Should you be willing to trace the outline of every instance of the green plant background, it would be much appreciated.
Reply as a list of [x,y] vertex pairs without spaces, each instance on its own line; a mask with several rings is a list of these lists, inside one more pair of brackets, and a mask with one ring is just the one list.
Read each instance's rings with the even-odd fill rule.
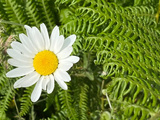
[[[0,69],[0,120],[85,120],[160,120],[160,38],[160,28],[159,19],[160,9],[158,0],[0,0]],[[10,47],[10,43],[15,40],[19,41],[18,34],[25,33],[24,25],[27,24],[27,25],[39,27],[40,23],[45,23],[50,34],[55,25],[60,26],[60,32],[66,37],[72,34],[77,34],[77,39],[73,46],[74,50],[72,54],[80,57],[80,61],[76,64],[72,68],[69,72],[72,78],[71,82],[67,83],[69,90],[65,91],[60,88],[57,83],[53,93],[47,94],[44,90],[38,102],[32,103],[30,99],[30,96],[34,87],[14,89],[13,84],[18,78],[12,79],[6,78],[5,73],[14,68],[8,64],[6,60],[10,57],[6,54],[6,49]],[[109,106],[106,94],[108,95],[112,106],[112,110]]]

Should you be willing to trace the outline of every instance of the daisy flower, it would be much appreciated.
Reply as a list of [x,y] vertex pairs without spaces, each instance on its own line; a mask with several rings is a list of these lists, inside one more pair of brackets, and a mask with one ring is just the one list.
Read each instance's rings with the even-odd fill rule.
[[40,31],[35,27],[30,27],[26,25],[23,27],[25,27],[27,32],[27,36],[24,34],[20,34],[19,36],[21,43],[14,40],[11,44],[12,49],[7,49],[7,51],[8,55],[12,57],[8,61],[9,64],[18,68],[16,68],[10,71],[6,74],[6,76],[11,78],[23,76],[23,77],[18,80],[14,83],[14,88],[27,87],[31,86],[36,83],[35,87],[31,95],[31,98],[32,102],[36,102],[40,97],[42,90],[46,90],[49,95],[53,90],[55,85],[55,81],[57,82],[62,89],[67,90],[67,86],[65,82],[69,82],[71,79],[70,75],[66,72],[73,66],[73,63],[77,63],[79,61],[79,57],[75,56],[70,56],[73,50],[72,46],[76,39],[76,35],[71,35],[65,39],[64,36],[59,34],[59,27],[55,26],[51,34],[50,38],[46,27],[44,23],[43,22],[40,26]]

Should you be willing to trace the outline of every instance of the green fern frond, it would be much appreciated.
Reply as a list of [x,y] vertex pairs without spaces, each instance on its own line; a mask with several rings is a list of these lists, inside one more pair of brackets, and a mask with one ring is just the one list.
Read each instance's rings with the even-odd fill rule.
[[101,51],[103,47],[104,50],[106,47],[106,50],[109,46],[109,44],[112,44],[109,37],[107,36],[90,36],[88,37],[84,37],[83,42],[84,42],[83,46],[83,50],[86,51],[90,51],[94,52]]
[[81,85],[81,90],[79,103],[80,115],[80,120],[87,120],[88,116],[87,115],[88,105],[87,100],[88,102],[88,97],[87,92],[88,94],[88,88],[89,88],[86,84],[82,86]]
[[26,7],[25,5],[26,11],[26,13],[29,19],[28,22],[29,20],[29,24],[27,25],[32,25],[38,27],[39,27],[39,26],[42,22],[42,20],[40,16],[40,15],[37,10],[38,8],[36,4],[35,0],[27,0],[26,3]]
[[6,78],[4,70],[2,66],[0,66],[0,91],[6,82]]
[[[15,23],[20,25],[19,26],[18,28],[16,25],[12,24],[12,28],[16,30],[15,31],[19,33],[24,32],[25,32],[23,25],[27,23],[27,17],[25,16],[23,12],[24,12],[24,11],[21,5],[19,4],[18,3],[18,2],[11,0],[6,0],[8,1],[3,0],[1,1],[4,8],[4,9],[3,13],[4,11],[6,15],[5,16],[7,15],[10,21]],[[3,17],[2,20],[5,19],[3,20],[8,21],[8,19]]]
[[[104,36],[103,33],[105,33],[105,36],[113,34],[117,34],[122,35],[134,40],[133,42],[135,42],[141,39],[144,41],[148,42],[158,48],[158,43],[151,39],[157,39],[159,35],[158,31],[151,28],[150,28],[141,24],[140,22],[136,21],[137,19],[135,20],[128,16],[131,14],[129,9],[124,10],[122,7],[118,7],[118,6],[114,4],[106,3],[105,6],[100,4],[98,7],[97,3],[92,2],[92,4],[88,7],[81,7],[77,8],[76,13],[76,14],[79,19],[75,19],[65,24],[62,28],[62,33],[67,34],[73,33],[82,35],[81,36],[83,40],[84,39],[81,44],[88,44],[88,40],[87,40],[82,36],[87,36],[91,37],[95,35]],[[144,19],[146,20],[146,25],[149,21],[151,25],[155,19],[153,16],[148,16]],[[142,10],[145,8],[138,8],[138,7],[134,9],[140,10],[139,9],[143,12],[144,16],[145,14],[149,14],[147,10]],[[151,36],[147,36],[141,31],[145,31],[148,34]],[[96,5],[97,9],[94,9]],[[144,9],[148,9],[150,8],[146,8]],[[129,12],[126,14],[124,13]],[[94,8],[91,7],[95,6],[94,7]],[[153,25],[156,26],[156,25],[157,24]]]
[[[127,8],[125,9],[115,4],[105,3],[105,5],[92,2],[91,6],[88,7],[88,6],[78,8],[77,10],[78,16],[84,17],[91,21],[92,23],[96,24],[97,29],[99,29],[98,33],[105,32],[114,34],[116,33],[121,34],[119,35],[125,34],[130,37],[134,37],[133,36],[129,36],[130,31],[132,32],[136,32],[133,30],[136,30],[138,26],[139,28],[140,29],[146,29],[147,33],[148,32],[152,33],[152,29],[148,27],[147,26],[147,30],[142,24],[142,23],[149,25],[153,23],[156,25],[154,14],[155,13],[153,9],[151,13],[148,13],[148,9],[151,9],[148,7],[143,7]],[[138,12],[133,14],[133,11],[138,11]],[[131,20],[134,24],[130,23]],[[149,31],[148,30],[149,28],[151,30]],[[97,9],[94,8],[96,7]],[[136,15],[136,19],[135,17]],[[141,17],[138,17],[139,16]],[[143,19],[143,22],[142,21]]]
[[156,6],[158,2],[158,0],[135,0],[134,2],[134,6],[144,5],[145,6]]
[[4,95],[4,96],[1,97],[0,106],[0,115],[2,115],[6,110],[7,112],[7,110],[9,106],[9,105],[13,99],[13,96],[15,96],[15,92],[16,93],[14,89],[13,88],[13,84],[10,86],[9,86]]
[[75,110],[74,106],[72,104],[73,100],[72,100],[70,91],[68,90],[63,90],[59,91],[58,95],[59,93],[59,98],[61,102],[62,108],[62,109],[66,111],[66,117],[67,117],[71,120],[77,120],[78,119],[78,115],[76,111]]
[[116,108],[115,109],[117,112],[114,117],[115,119],[117,118],[122,119],[127,118],[133,120],[140,120],[149,119],[151,116],[152,115],[156,114],[151,110],[144,107],[140,105],[135,104],[131,104],[125,101],[126,102],[122,102],[117,100],[113,100],[114,103],[115,101],[114,105],[115,103],[115,107],[117,106],[121,106],[121,108],[120,108],[124,114],[120,115],[119,111],[118,113],[119,108],[118,107]]
[[134,7],[127,7],[124,9],[124,13],[120,13],[120,14],[124,14],[129,16],[127,18],[132,21],[138,24],[141,24],[147,26],[152,26],[156,27],[157,25],[156,21],[155,12],[154,8],[151,6],[152,7],[142,6],[138,6]]
[[70,6],[75,5],[77,3],[81,2],[83,0],[56,0],[55,3],[55,4],[59,6],[64,5],[65,5],[68,6],[66,5]]
[[20,116],[22,116],[26,115],[29,111],[32,105],[32,100],[31,102],[30,96],[33,90],[34,86],[30,87],[25,89],[27,90],[24,90],[24,93],[21,99],[19,100],[21,101],[20,108]]
[[[155,54],[151,51],[154,51],[155,48],[151,48],[147,50],[143,48],[137,44],[133,44],[132,42],[132,46],[130,43],[126,42],[123,41],[119,42],[115,39],[108,39],[107,42],[107,43],[111,43],[112,42],[113,48],[107,49],[109,51],[100,51],[97,55],[97,62],[101,62],[104,64],[104,68],[108,75],[113,75],[116,73],[117,75],[121,74],[124,75],[126,71],[127,74],[134,75],[145,78],[148,78],[153,81],[159,84],[158,75],[157,77],[159,70],[159,57],[156,52]],[[139,73],[138,70],[142,70],[144,72]],[[145,45],[145,48],[150,46]],[[153,65],[158,64],[155,66]],[[114,50],[111,49],[115,48],[114,49]],[[144,53],[145,55],[145,56],[143,55]],[[148,75],[147,76],[147,77],[144,76]],[[134,52],[131,51],[133,50]],[[111,40],[111,42],[109,41]],[[114,44],[115,43],[117,44]],[[108,47],[108,44],[107,45]]]
[[[138,11],[140,10],[143,17],[141,18],[135,13],[136,19],[131,19],[134,15],[130,17],[128,16],[133,13],[127,8],[125,9],[114,4],[106,3],[105,5],[101,4],[97,4],[92,1],[89,7],[87,3],[86,5],[77,9],[78,17],[80,17],[79,21],[74,20],[73,24],[67,23],[67,28],[71,28],[70,25],[74,29],[69,29],[69,31],[74,31],[78,32],[83,35],[94,35],[94,33],[100,33],[96,35],[100,38],[99,44],[95,44],[97,40],[93,39],[83,41],[88,48],[95,48],[100,51],[101,57],[97,53],[97,57],[100,63],[103,64],[103,70],[107,73],[105,79],[107,79],[111,76],[118,77],[116,76],[123,77],[130,76],[138,78],[138,82],[133,85],[133,82],[132,85],[133,87],[127,89],[128,91],[132,88],[133,91],[130,93],[135,93],[135,95],[133,98],[127,99],[129,102],[130,99],[135,100],[135,96],[139,93],[139,91],[144,91],[140,94],[144,94],[145,97],[140,101],[136,104],[144,104],[146,101],[146,106],[150,106],[154,107],[157,100],[155,95],[150,96],[150,102],[147,102],[146,98],[150,95],[146,94],[150,91],[154,91],[150,94],[156,93],[159,97],[158,87],[154,89],[151,85],[155,86],[155,85],[159,86],[160,84],[158,74],[159,76],[159,55],[158,51],[160,51],[160,45],[158,41],[159,32],[153,28],[157,26],[156,25],[154,15],[154,11],[152,8],[152,13],[148,13],[148,7],[142,7],[130,8]],[[96,30],[92,32],[86,32],[82,26],[88,27],[86,26],[90,24],[85,25],[80,22],[84,17],[86,22],[91,23],[91,25],[94,25],[93,29],[96,28]],[[116,86],[117,90],[112,90],[111,93],[118,96],[117,100],[123,93],[119,93],[121,87]],[[81,25],[83,25],[79,27],[83,30],[78,30],[78,27],[75,30],[74,25],[78,26]],[[123,84],[120,82],[119,84],[123,86],[125,85],[129,87],[128,83]],[[149,89],[145,90],[138,86],[144,87],[144,89],[146,85]],[[113,83],[116,83],[113,77],[112,79]],[[138,85],[137,92],[134,91]],[[143,117],[143,115],[137,116],[139,118]],[[142,18],[145,19],[142,25]],[[153,26],[149,28],[148,24]],[[132,111],[137,111],[136,108]],[[101,49],[105,49],[102,52]],[[158,52],[152,52],[156,50]],[[132,81],[127,78],[130,82]],[[150,104],[153,102],[155,104]],[[147,24],[146,27],[144,24]],[[151,16],[147,16],[150,14]],[[132,118],[136,117],[136,115]],[[103,45],[100,44],[103,43]],[[100,45],[98,46],[95,45]],[[147,108],[150,109],[152,108]]]
[[51,7],[55,7],[53,5],[55,4],[49,5],[49,0],[38,0],[38,5],[41,12],[41,16],[43,23],[45,23],[48,27],[50,31],[52,30],[55,24],[55,19],[57,19],[57,16],[54,16],[53,11],[52,12]]
[[[3,3],[4,2],[0,1],[0,17],[1,21],[0,19],[1,27],[6,29],[4,30],[7,31],[8,35],[11,31],[11,26],[10,28],[8,24],[4,24],[3,25],[2,20],[9,20],[9,19],[7,15],[5,9],[4,11]],[[1,36],[2,38],[2,34],[1,32]],[[3,32],[4,32],[4,31],[3,30]]]
[[70,33],[74,34],[72,33],[77,34],[82,34],[93,33],[95,30],[95,26],[93,26],[93,24],[89,21],[85,20],[87,19],[80,18],[79,20],[73,20],[65,24],[62,28],[61,32],[65,34],[72,34]]
[[68,0],[57,0],[54,2],[58,5],[66,3],[70,3],[72,1]]
[[66,111],[67,110],[62,110],[58,112],[56,116],[53,116],[53,118],[59,120],[59,119],[62,120],[66,120],[68,117]]
[[[120,106],[124,113],[125,118],[127,118],[131,117],[131,119],[141,119],[141,120],[149,118],[155,115],[158,111],[157,111],[160,107],[159,102],[160,94],[155,91],[154,92],[154,87],[150,85],[150,87],[146,86],[140,79],[131,77],[126,77],[128,78],[113,78],[113,82],[112,80],[107,86],[107,93],[111,93],[110,96],[110,98],[112,102],[114,109],[119,109],[117,106],[117,104],[122,104],[118,106]],[[114,93],[110,91],[115,91]]]

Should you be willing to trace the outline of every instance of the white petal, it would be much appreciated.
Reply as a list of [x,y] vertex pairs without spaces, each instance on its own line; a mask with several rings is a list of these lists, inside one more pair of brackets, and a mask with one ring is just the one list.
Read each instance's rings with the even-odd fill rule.
[[28,79],[26,77],[26,79],[21,85],[21,87],[28,87],[34,84],[39,80],[40,76],[40,74],[39,74],[35,71],[31,74],[29,74]]
[[67,62],[61,62],[60,64],[59,62],[58,68],[64,70],[64,71],[68,71],[73,65],[73,63]]
[[40,97],[42,90],[42,82],[44,78],[44,77],[43,75],[37,83],[31,95],[31,100],[32,102],[36,102]]
[[38,52],[33,45],[33,44],[29,38],[24,34],[20,34],[19,37],[22,43],[26,48],[29,52],[30,50],[30,54],[31,53],[34,55]]
[[23,45],[21,43],[14,41],[11,43],[11,45],[13,49],[23,53],[24,54],[22,51],[23,51]]
[[37,34],[34,28],[36,27],[33,27],[30,31],[30,37],[29,37],[33,44],[36,50],[41,51],[42,50],[40,46],[39,41],[37,38]]
[[25,78],[27,77],[25,76],[17,80],[14,84],[14,88],[20,88],[21,87],[21,83],[23,83],[23,81],[27,80]]
[[45,46],[43,37],[39,30],[35,27],[31,28],[33,29],[33,35],[35,36],[34,39],[36,43],[39,50],[40,51],[45,49]]
[[61,49],[64,42],[64,36],[62,35],[60,36],[59,36],[55,43],[54,49],[54,53],[57,54],[60,50]]
[[62,50],[70,46],[72,46],[76,39],[76,35],[72,34],[74,35],[71,35],[64,40],[64,43],[61,49]]
[[18,43],[20,42],[13,41],[11,44],[12,48],[22,53],[23,53],[23,55],[27,57],[32,58],[35,56],[27,50],[23,45],[24,44]]
[[34,68],[33,67],[30,67],[26,68],[16,68],[10,71],[5,75],[8,77],[18,77],[26,75],[34,71]]
[[48,32],[46,27],[44,23],[43,22],[40,26],[41,31],[43,38],[45,42],[45,48],[47,51],[50,47],[50,42]]
[[7,51],[8,55],[12,57],[17,60],[24,61],[30,61],[32,59],[25,56],[17,51],[13,49],[7,49]]
[[46,90],[46,87],[50,79],[49,76],[44,76],[44,78],[42,84],[42,89],[45,90]]
[[48,83],[47,88],[47,92],[48,94],[52,93],[53,90],[55,85],[54,82],[54,78],[52,74],[50,76],[49,74],[50,81]]
[[57,69],[54,74],[56,76],[61,80],[67,82],[69,82],[71,79],[70,75],[65,71],[61,70],[62,69]]
[[33,65],[33,60],[27,61],[21,61],[14,59],[8,59],[8,63],[13,66],[20,67],[32,67]]
[[30,26],[25,25],[24,27],[26,28],[28,37],[31,41],[34,47],[37,51],[40,51],[39,44],[38,43],[36,34],[34,28],[28,27]]
[[26,25],[23,26],[25,27],[27,34],[27,35],[30,39],[31,35],[30,37],[30,32],[32,28],[30,26]]
[[50,41],[51,39],[51,44],[50,49],[51,51],[55,51],[54,50],[55,43],[59,36],[59,27],[57,26],[56,25],[52,31]]
[[78,62],[80,58],[76,56],[70,56],[64,59],[59,60],[59,63],[63,62],[67,62],[76,63]]
[[38,74],[38,73],[34,71],[35,72],[33,72],[29,74],[24,77],[21,78],[14,83],[14,88],[27,87],[28,87],[34,84],[39,80],[40,74]]
[[63,80],[62,81],[60,77],[59,79],[59,76],[55,75],[57,74],[54,74],[55,80],[59,85],[62,89],[67,90],[68,88],[66,84]]
[[72,47],[68,47],[66,48],[57,54],[58,59],[61,60],[59,59],[63,59],[67,57],[72,53],[73,49]]

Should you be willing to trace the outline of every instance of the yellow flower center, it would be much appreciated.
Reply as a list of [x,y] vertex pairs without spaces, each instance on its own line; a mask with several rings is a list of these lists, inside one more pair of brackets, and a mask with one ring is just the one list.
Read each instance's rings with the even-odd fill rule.
[[57,69],[58,65],[58,60],[56,56],[53,52],[47,50],[43,50],[45,51],[42,51],[35,55],[33,62],[33,65],[36,71],[40,74],[45,76],[50,74],[52,73]]

